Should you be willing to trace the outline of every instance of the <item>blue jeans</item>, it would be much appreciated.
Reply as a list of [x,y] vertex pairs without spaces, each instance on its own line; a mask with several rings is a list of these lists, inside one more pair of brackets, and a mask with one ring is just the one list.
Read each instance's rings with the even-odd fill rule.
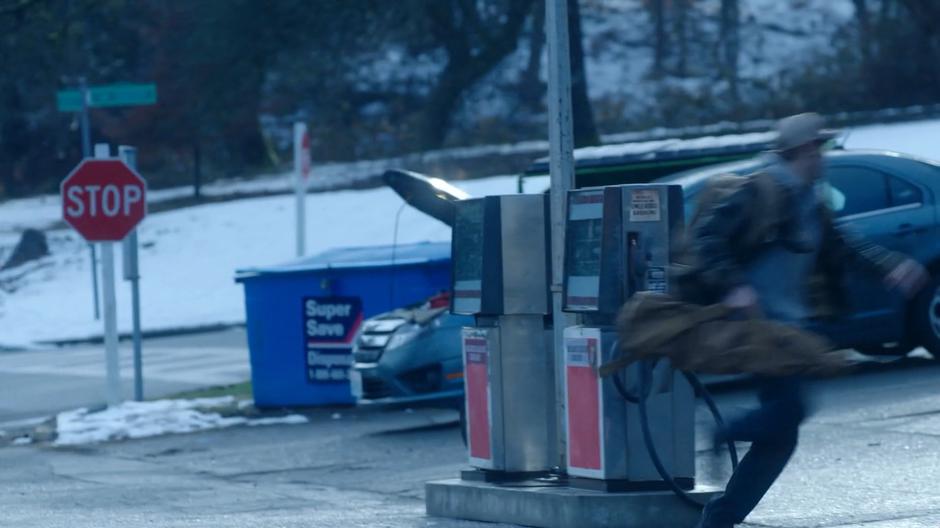
[[760,380],[759,399],[760,407],[729,423],[721,435],[735,441],[751,442],[751,448],[741,461],[729,480],[724,494],[710,501],[705,507],[699,526],[703,528],[728,527],[742,522],[756,506],[785,467],[797,445],[798,429],[808,413],[808,408],[801,379],[797,377],[765,378]]

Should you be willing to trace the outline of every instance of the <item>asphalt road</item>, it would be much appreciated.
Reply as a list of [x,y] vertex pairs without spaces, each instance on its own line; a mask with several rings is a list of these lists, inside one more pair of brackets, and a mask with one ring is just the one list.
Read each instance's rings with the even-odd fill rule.
[[[326,526],[446,527],[495,526],[424,517],[423,482],[456,476],[464,464],[464,451],[453,413],[444,411],[386,412],[345,410],[316,411],[307,425],[233,429],[67,449],[42,446],[0,448],[0,508],[4,525],[79,528],[141,526],[297,527]],[[909,363],[902,367],[813,383],[819,409],[803,430],[800,448],[781,479],[750,518],[747,527],[839,527],[892,528],[937,527],[940,520],[940,365]],[[702,426],[698,442],[700,481],[720,484],[727,474],[726,461],[712,454]],[[746,384],[718,390],[718,400],[727,414],[747,406],[754,397]],[[709,416],[699,412],[703,425]]]

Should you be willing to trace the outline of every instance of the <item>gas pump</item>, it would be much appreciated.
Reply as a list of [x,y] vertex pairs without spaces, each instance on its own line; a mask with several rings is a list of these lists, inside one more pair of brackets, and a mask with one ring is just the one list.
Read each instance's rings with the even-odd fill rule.
[[659,363],[649,372],[643,372],[645,365],[635,364],[620,375],[621,388],[636,395],[644,388],[648,430],[644,431],[639,402],[627,403],[618,391],[613,378],[599,379],[597,368],[617,354],[615,321],[618,310],[629,296],[638,291],[668,292],[667,269],[671,262],[671,234],[683,224],[683,198],[680,186],[638,184],[573,190],[568,193],[563,310],[580,315],[581,325],[564,329],[567,469],[571,486],[614,491],[669,489],[648,452],[643,433],[649,433],[661,463],[681,488],[692,489],[695,475],[694,438],[695,394],[687,379],[664,363]]
[[554,400],[554,374],[550,318],[548,208],[547,196],[519,194],[457,201],[452,241],[453,265],[452,312],[475,316],[475,327],[463,329],[462,335],[466,394],[467,432],[470,465],[476,470],[463,473],[463,479],[510,480],[544,474],[557,464]]

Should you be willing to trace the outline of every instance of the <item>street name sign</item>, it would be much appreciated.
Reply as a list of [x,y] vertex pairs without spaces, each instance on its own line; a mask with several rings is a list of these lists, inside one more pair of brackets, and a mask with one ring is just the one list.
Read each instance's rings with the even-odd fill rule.
[[[96,108],[153,105],[157,102],[157,89],[155,84],[142,84],[122,83],[118,84],[96,86],[88,88],[88,108]],[[77,89],[57,91],[57,107],[60,112],[80,112],[82,108],[82,91]]]

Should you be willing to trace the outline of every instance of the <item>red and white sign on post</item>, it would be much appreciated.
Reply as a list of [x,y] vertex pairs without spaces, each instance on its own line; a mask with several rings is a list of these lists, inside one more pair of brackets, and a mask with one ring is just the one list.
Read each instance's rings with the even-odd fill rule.
[[299,122],[294,124],[294,140],[293,144],[294,156],[294,175],[296,206],[296,253],[299,258],[305,255],[305,203],[307,183],[311,166],[310,140],[306,124]]
[[64,219],[89,242],[119,241],[129,234],[146,215],[146,182],[141,176],[119,159],[85,159],[65,179],[61,185]]
[[114,242],[120,241],[130,233],[146,215],[146,182],[140,175],[121,160],[109,157],[110,147],[106,144],[95,145],[95,159],[85,159],[62,181],[61,188],[63,218],[88,241],[101,243],[104,309],[104,333],[107,382],[107,399],[110,406],[120,404],[122,397],[118,349],[114,261]]
[[311,161],[310,138],[305,125],[303,128],[303,134],[301,140],[300,159],[301,169],[301,173],[305,181],[309,178],[311,167]]

